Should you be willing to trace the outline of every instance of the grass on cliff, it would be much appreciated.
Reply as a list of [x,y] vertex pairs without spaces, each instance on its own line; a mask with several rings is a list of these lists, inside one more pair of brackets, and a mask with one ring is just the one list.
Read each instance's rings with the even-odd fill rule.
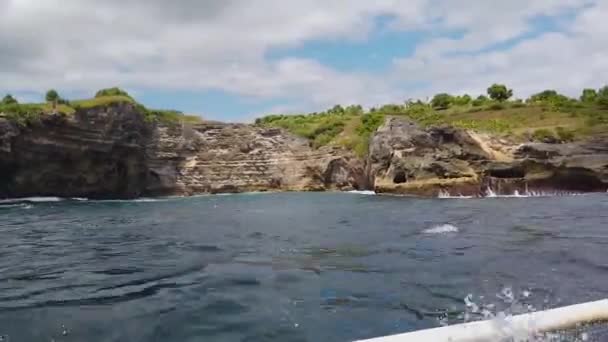
[[124,91],[117,88],[110,88],[98,91],[95,98],[69,101],[59,104],[54,105],[50,103],[16,103],[18,102],[4,103],[0,102],[0,116],[23,126],[30,124],[38,120],[44,115],[56,113],[68,116],[75,114],[78,110],[85,110],[94,108],[126,103],[132,104],[136,106],[148,122],[155,122],[165,124],[195,123],[203,121],[200,116],[192,115],[186,115],[178,111],[172,110],[163,110],[149,109],[139,103]]
[[112,95],[108,96],[102,96],[89,99],[70,101],[70,105],[74,108],[88,109],[97,107],[104,106],[121,103],[131,103],[135,104],[137,103],[134,99],[129,96],[119,95]]
[[564,100],[560,97],[560,101],[547,100],[511,101],[498,101],[486,100],[482,102],[452,105],[445,109],[438,109],[429,104],[420,101],[388,105],[364,111],[358,106],[345,107],[337,106],[325,112],[294,115],[270,115],[256,120],[257,125],[283,128],[297,135],[310,139],[313,148],[328,145],[342,146],[354,151],[357,155],[363,156],[367,153],[370,137],[388,116],[401,116],[410,118],[423,126],[442,125],[450,125],[471,130],[505,136],[522,141],[530,140],[564,142],[578,139],[600,133],[608,133],[608,105],[594,102],[585,102],[572,99]]

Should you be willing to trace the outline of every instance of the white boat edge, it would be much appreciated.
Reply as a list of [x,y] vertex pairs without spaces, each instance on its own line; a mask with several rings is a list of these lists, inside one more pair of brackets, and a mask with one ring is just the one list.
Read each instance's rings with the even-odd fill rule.
[[[583,324],[588,324],[608,321],[608,299],[591,302],[531,313],[507,317],[502,323],[497,320],[480,321],[424,330],[397,335],[375,338],[357,342],[415,342],[423,341],[444,342],[471,342],[494,341],[510,337],[509,332],[515,331],[520,332],[524,331],[531,335],[541,333],[546,333],[571,329]],[[505,330],[505,326],[510,327]]]

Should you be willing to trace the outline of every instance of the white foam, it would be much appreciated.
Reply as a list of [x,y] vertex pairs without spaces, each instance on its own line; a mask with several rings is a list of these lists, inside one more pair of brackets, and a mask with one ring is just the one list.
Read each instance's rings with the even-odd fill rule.
[[114,203],[128,203],[149,202],[159,202],[168,201],[171,199],[167,198],[138,198],[136,199],[119,199],[99,200],[87,200],[90,202],[98,202],[105,203],[103,202]]
[[355,190],[351,191],[346,192],[352,194],[365,195],[376,195],[375,191],[363,190]]
[[15,204],[6,204],[0,205],[0,209],[5,208],[9,208],[24,207],[28,205],[21,203],[17,203]]
[[16,198],[0,200],[0,203],[10,203],[29,202],[35,203],[54,202],[58,202],[64,200],[64,199],[57,197],[28,197],[24,198]]
[[474,196],[452,195],[448,192],[443,190],[439,192],[438,197],[440,199],[469,199],[492,198],[526,198],[547,197],[570,196],[579,196],[583,193],[560,191],[553,192],[535,191],[528,191],[521,193],[517,190],[510,194],[499,194],[489,187],[482,195],[478,196]]
[[441,190],[438,195],[438,198],[443,199],[470,199],[475,197],[473,196],[468,196],[460,195],[462,194],[456,196],[452,195],[448,192],[444,190]]
[[459,232],[459,229],[455,226],[448,224],[444,224],[436,226],[430,228],[423,231],[424,234],[442,234],[455,233]]

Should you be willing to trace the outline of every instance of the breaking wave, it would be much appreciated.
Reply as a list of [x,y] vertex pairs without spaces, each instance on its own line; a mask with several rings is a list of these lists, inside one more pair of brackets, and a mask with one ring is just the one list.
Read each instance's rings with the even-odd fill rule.
[[443,189],[438,195],[438,198],[443,199],[462,199],[485,198],[526,198],[547,197],[570,196],[579,196],[583,194],[577,192],[557,191],[552,192],[538,191],[532,191],[520,192],[516,190],[511,194],[499,194],[492,189],[488,188],[482,195],[475,196],[453,195]]
[[436,226],[430,228],[423,231],[424,234],[440,234],[455,233],[459,232],[459,229],[455,226],[448,224],[444,224]]

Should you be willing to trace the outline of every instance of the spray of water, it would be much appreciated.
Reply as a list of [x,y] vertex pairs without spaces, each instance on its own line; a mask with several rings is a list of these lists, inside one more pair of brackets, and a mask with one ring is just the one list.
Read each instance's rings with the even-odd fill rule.
[[511,317],[522,314],[536,312],[537,308],[528,302],[534,295],[531,290],[523,290],[517,293],[510,287],[505,287],[496,294],[496,298],[487,303],[488,300],[482,296],[476,297],[472,294],[468,294],[464,299],[465,309],[463,313],[457,317],[457,321],[448,321],[447,317],[439,318],[439,324],[443,326],[456,323],[466,323],[476,321],[492,321],[495,330],[502,336],[500,342],[551,342],[564,341],[575,342],[590,341],[590,337],[589,333],[585,331],[583,326],[575,331],[548,333],[536,333],[535,322],[531,320],[526,326],[516,325],[512,323]]
[[478,196],[474,196],[452,195],[447,191],[443,190],[438,193],[438,198],[443,199],[459,199],[482,198],[519,198],[542,197],[572,196],[582,195],[580,193],[572,192],[558,191],[554,192],[534,191],[528,191],[520,192],[516,190],[511,194],[498,194],[495,190],[491,188],[487,188],[482,195]]

